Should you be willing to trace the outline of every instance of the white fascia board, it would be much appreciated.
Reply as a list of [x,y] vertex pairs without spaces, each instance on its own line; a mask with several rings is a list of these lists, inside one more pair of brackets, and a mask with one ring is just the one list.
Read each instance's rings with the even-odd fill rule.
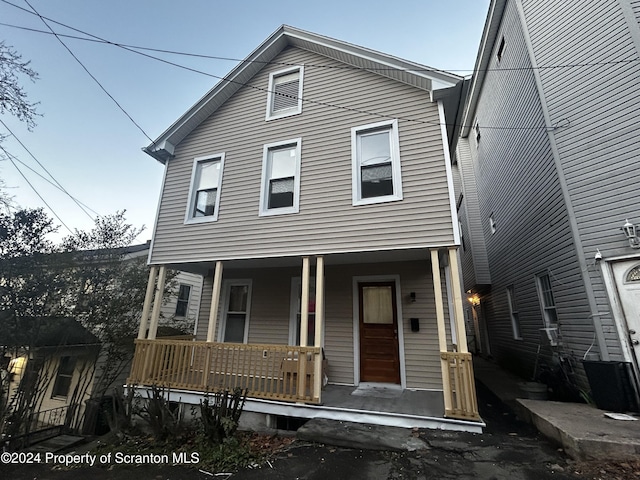
[[478,100],[486,75],[486,71],[489,66],[497,34],[501,24],[502,18],[507,0],[491,0],[491,1],[480,44],[474,68],[474,73],[462,119],[462,128],[460,134],[463,137],[468,136],[470,130],[474,119]]

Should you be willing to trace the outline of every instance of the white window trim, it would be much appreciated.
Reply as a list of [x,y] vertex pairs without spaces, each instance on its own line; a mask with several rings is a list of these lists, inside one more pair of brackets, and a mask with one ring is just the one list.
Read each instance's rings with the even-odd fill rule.
[[[513,285],[509,285],[506,289],[509,312],[511,321],[513,338],[516,340],[523,340],[521,329],[521,326],[519,318],[519,310],[514,310],[514,304],[518,305],[515,301],[515,289]],[[518,315],[518,317],[515,316]]]
[[[259,216],[267,216],[299,213],[300,181],[301,157],[301,138],[297,138],[264,145],[263,152],[262,172],[261,181],[260,197],[259,212]],[[268,207],[268,198],[267,171],[269,150],[288,145],[296,144],[296,168],[294,182],[294,191],[293,206],[270,209]]]
[[[189,318],[189,312],[191,304],[191,299],[193,287],[192,285],[185,283],[179,283],[178,288],[178,293],[176,297],[176,304],[174,310],[174,317],[179,318]],[[186,303],[186,311],[184,316],[180,316],[175,313],[177,311],[178,305],[180,301],[179,294],[181,286],[189,287],[189,294]]]
[[[398,121],[395,119],[351,128],[352,164],[352,202],[353,206],[365,205],[403,200],[399,142]],[[390,126],[390,137],[391,141],[390,150],[391,154],[393,194],[379,197],[361,198],[361,183],[360,179],[361,175],[357,149],[357,138],[359,133],[367,130],[384,129]]]
[[[554,308],[556,320],[558,317],[557,305],[555,299],[555,294],[552,287],[551,282],[551,276],[549,272],[544,272],[536,275],[536,284],[539,302],[541,310],[543,323],[544,328],[552,328],[558,325],[549,321],[548,320],[547,313],[547,309]],[[551,294],[553,296],[554,304],[552,307],[547,307],[545,304],[543,288],[541,282],[541,277],[548,276]]]
[[[300,114],[302,111],[302,98],[303,88],[304,66],[294,66],[285,69],[270,73],[269,78],[267,104],[265,120],[268,121]],[[292,108],[278,112],[272,112],[274,91],[274,80],[278,77],[290,74],[296,71],[299,71],[298,103],[296,108]]]
[[243,343],[247,345],[249,332],[252,288],[252,279],[232,279],[223,281],[223,293],[222,315],[219,323],[218,334],[218,342],[223,344],[225,335],[228,310],[228,306],[231,287],[234,286],[248,286],[246,316],[245,322]]
[[[225,152],[194,158],[191,176],[188,199],[184,223],[187,224],[203,223],[214,222],[218,220],[219,207],[221,195],[221,190],[224,167]],[[196,199],[195,190],[194,192],[198,164],[206,161],[220,159],[220,171],[217,189],[216,202],[213,215],[204,217],[194,217],[192,212]]]

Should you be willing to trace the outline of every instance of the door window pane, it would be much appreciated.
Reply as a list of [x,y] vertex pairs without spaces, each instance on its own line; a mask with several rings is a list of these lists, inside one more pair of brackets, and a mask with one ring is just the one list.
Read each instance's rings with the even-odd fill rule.
[[393,313],[392,290],[392,286],[366,286],[362,288],[363,308],[363,322],[371,324],[393,324]]

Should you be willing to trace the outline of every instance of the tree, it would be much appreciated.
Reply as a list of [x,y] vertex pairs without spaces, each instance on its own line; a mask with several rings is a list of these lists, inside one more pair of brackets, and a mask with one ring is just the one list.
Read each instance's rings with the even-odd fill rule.
[[20,83],[21,77],[26,77],[33,82],[38,78],[38,74],[30,68],[30,61],[23,61],[21,56],[11,46],[7,45],[4,41],[0,41],[0,115],[7,113],[14,116],[26,124],[29,130],[36,126],[35,119],[38,114],[36,110],[37,103],[32,103],[28,101],[27,94]]

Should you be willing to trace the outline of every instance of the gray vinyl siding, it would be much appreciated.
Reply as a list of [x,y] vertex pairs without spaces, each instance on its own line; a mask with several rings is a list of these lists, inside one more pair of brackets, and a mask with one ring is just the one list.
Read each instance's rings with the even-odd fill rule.
[[483,229],[483,220],[480,210],[471,149],[476,147],[475,139],[471,140],[475,147],[471,148],[469,139],[461,138],[458,143],[456,154],[458,161],[458,168],[460,175],[463,179],[463,200],[458,211],[465,235],[465,249],[461,252],[464,286],[465,291],[479,284],[491,284],[491,277]]
[[[638,168],[637,153],[640,146],[637,125],[637,113],[640,109],[640,64],[636,61],[639,55],[629,30],[638,26],[628,24],[619,0],[605,0],[588,3],[588,8],[571,2],[525,1],[523,3],[535,56],[539,65],[611,62],[598,67],[540,70],[540,76],[550,116],[553,123],[568,119],[572,122],[570,128],[560,129],[554,133],[586,262],[592,263],[597,248],[605,258],[633,253],[620,229],[627,218],[639,224],[638,207]],[[606,312],[601,318],[611,360],[623,360],[620,345],[610,308],[600,269],[593,266],[588,272],[598,312]],[[640,2],[634,0],[631,4],[637,19],[640,13]],[[606,19],[606,29],[602,22],[593,19]]]
[[630,0],[630,4],[635,17],[639,25],[640,23],[640,0]]
[[[161,311],[162,316],[166,319],[170,319],[174,317],[176,312],[177,300],[180,285],[187,285],[191,287],[186,318],[194,322],[197,321],[199,310],[201,292],[203,279],[201,275],[185,272],[178,272],[173,279],[175,288],[162,306]],[[171,321],[164,321],[162,325],[171,325]]]
[[[425,258],[424,262],[381,263],[377,264],[327,266],[325,272],[325,314],[324,349],[328,364],[328,376],[331,383],[354,385],[354,339],[353,276],[400,275],[401,294],[398,300],[402,310],[407,388],[424,389],[442,389],[433,286],[430,262]],[[289,343],[291,284],[293,277],[300,277],[301,269],[289,268],[267,268],[247,270],[228,270],[223,275],[224,280],[237,279],[251,279],[252,291],[248,338],[249,343],[285,345]],[[212,276],[205,278],[197,340],[205,340],[211,299]],[[451,343],[450,325],[444,271],[441,277],[443,287],[448,343]],[[420,318],[420,332],[411,332],[410,318]],[[416,302],[409,302],[410,292],[416,292]],[[219,309],[222,313],[224,294]],[[217,326],[224,320],[219,316]]]
[[[439,117],[436,104],[430,102],[427,92],[366,71],[343,69],[307,67],[304,72],[303,110],[302,114],[265,122],[266,92],[245,86],[175,148],[175,158],[169,160],[154,240],[151,263],[162,264],[237,258],[255,258],[316,253],[341,252],[454,244],[453,231]],[[403,201],[353,207],[352,200],[351,128],[394,118],[398,118],[403,196]],[[263,145],[296,138],[302,138],[300,210],[297,214],[258,217]],[[184,220],[194,158],[220,152],[226,153],[218,222],[185,225]],[[288,48],[273,61],[299,64],[342,65],[334,61],[302,49]],[[261,89],[267,88],[269,73],[280,69],[281,65],[268,65],[248,83]],[[340,108],[317,104],[312,101],[344,106]],[[363,109],[380,115],[357,112]]]
[[[589,348],[594,334],[588,303],[569,223],[569,218],[544,121],[542,106],[515,3],[510,1],[506,7],[495,50],[504,34],[506,45],[502,59],[498,64],[494,51],[478,105],[477,114],[482,133],[479,145],[472,139],[470,151],[477,183],[480,214],[491,272],[491,292],[483,298],[483,310],[487,320],[493,355],[525,376],[532,376],[538,346],[542,343],[542,356],[546,358],[552,352],[544,346],[540,329],[544,326],[535,276],[544,272],[550,276],[566,352],[575,354],[578,358]],[[514,340],[507,300],[506,287],[514,286],[523,340]],[[491,234],[488,218],[492,213],[496,222],[496,232]],[[553,16],[547,11],[544,15],[548,22]]]

